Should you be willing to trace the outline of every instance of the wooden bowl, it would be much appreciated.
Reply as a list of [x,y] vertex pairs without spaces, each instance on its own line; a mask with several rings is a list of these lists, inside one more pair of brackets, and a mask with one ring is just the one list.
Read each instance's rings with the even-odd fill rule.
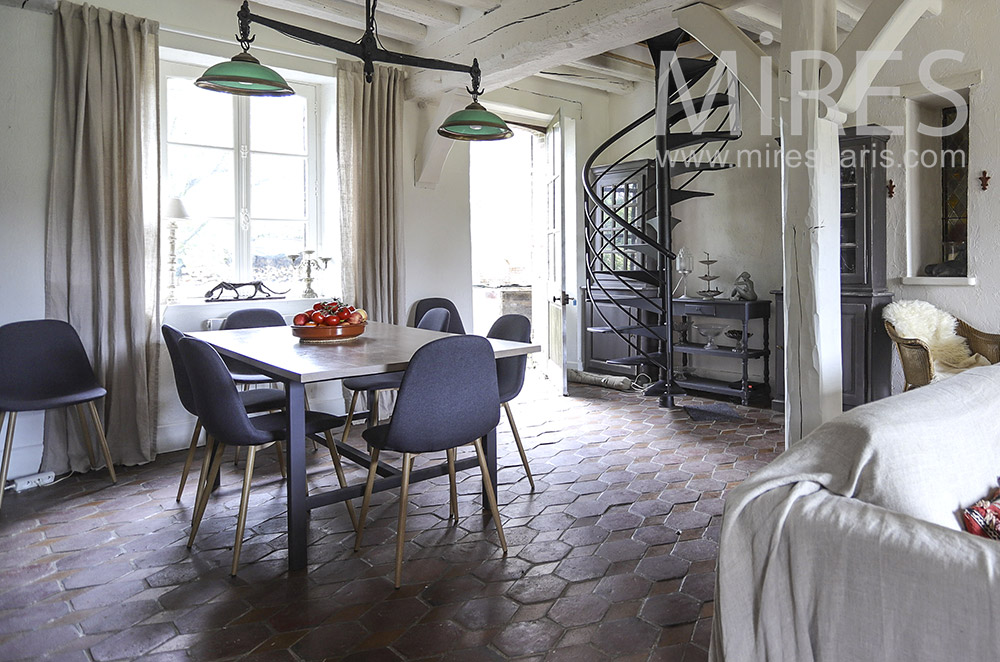
[[333,343],[347,341],[355,338],[364,333],[367,323],[361,324],[329,326],[297,326],[293,325],[290,327],[293,335],[298,338],[301,343]]

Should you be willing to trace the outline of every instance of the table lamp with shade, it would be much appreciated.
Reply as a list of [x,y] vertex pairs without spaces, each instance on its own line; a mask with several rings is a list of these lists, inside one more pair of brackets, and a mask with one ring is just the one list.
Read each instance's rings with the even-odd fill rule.
[[168,232],[168,255],[167,266],[169,275],[166,304],[177,304],[176,293],[176,268],[177,264],[176,253],[176,242],[177,220],[190,218],[181,197],[172,197],[167,200],[162,211],[162,218],[169,219]]

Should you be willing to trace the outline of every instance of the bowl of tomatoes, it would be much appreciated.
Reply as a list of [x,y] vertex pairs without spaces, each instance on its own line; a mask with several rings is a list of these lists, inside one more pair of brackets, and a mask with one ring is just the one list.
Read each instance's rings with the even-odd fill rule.
[[295,315],[291,326],[292,334],[303,343],[333,343],[353,339],[363,334],[369,317],[365,311],[337,300],[316,303],[310,310]]

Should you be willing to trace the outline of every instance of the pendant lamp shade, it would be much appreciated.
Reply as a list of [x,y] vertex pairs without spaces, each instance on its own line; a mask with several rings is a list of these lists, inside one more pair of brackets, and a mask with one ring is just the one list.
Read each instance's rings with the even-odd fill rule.
[[438,129],[439,135],[450,139],[468,141],[479,141],[500,140],[512,137],[513,133],[504,120],[497,115],[489,111],[476,101],[464,109],[456,112],[449,116]]
[[210,90],[245,96],[286,96],[295,94],[293,90],[280,74],[265,66],[247,52],[243,52],[233,57],[230,61],[220,63],[209,68],[195,83],[199,87]]

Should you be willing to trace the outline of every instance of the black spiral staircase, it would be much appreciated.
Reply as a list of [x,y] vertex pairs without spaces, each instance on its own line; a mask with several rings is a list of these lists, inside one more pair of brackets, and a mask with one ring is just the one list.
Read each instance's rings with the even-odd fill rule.
[[[719,161],[727,142],[740,137],[738,84],[716,59],[678,58],[676,48],[689,39],[685,32],[678,29],[646,42],[656,65],[657,82],[668,73],[661,68],[671,68],[667,90],[661,90],[654,108],[609,138],[589,157],[582,174],[587,201],[585,217],[586,285],[589,301],[602,303],[591,308],[604,325],[588,327],[588,333],[614,333],[631,349],[626,356],[605,361],[610,364],[638,366],[653,373],[644,394],[659,397],[663,406],[673,406],[673,396],[685,393],[675,383],[673,369],[672,299],[674,254],[671,244],[671,231],[681,220],[673,214],[674,206],[696,198],[710,197],[712,193],[689,188],[703,174],[733,167]],[[649,161],[629,161],[655,143],[657,157],[653,177],[640,179],[642,187],[620,188],[622,164],[636,164],[636,175],[649,168]],[[692,94],[701,82],[724,81],[724,93],[717,92],[718,86],[698,97]],[[622,155],[610,164],[594,166],[611,148]],[[658,120],[653,137],[647,134],[650,119]],[[688,113],[692,104],[699,114],[694,122]],[[637,199],[656,201],[636,208]],[[620,314],[607,314],[613,308]]]

